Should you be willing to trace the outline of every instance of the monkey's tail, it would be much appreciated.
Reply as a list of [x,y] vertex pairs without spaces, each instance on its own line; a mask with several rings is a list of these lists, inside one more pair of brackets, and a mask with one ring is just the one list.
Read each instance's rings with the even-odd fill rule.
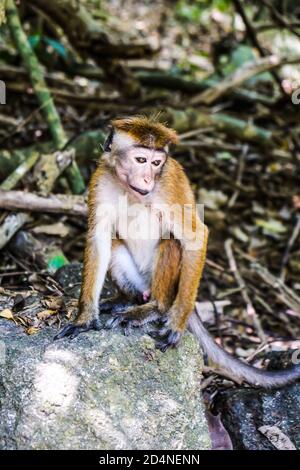
[[188,328],[196,337],[199,341],[204,351],[212,361],[219,365],[220,367],[229,372],[238,379],[245,381],[253,386],[267,388],[275,388],[284,386],[300,378],[300,366],[294,366],[288,369],[281,371],[268,371],[262,370],[243,362],[239,359],[235,358],[215,343],[215,341],[206,329],[196,312],[194,311],[190,317],[188,324]]

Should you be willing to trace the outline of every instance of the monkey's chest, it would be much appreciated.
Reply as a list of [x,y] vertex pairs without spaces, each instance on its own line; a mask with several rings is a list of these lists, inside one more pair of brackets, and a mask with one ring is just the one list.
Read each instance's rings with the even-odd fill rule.
[[127,239],[126,244],[136,265],[141,273],[145,274],[149,273],[150,275],[152,271],[153,262],[158,242],[157,240],[137,240]]
[[123,223],[119,224],[118,229],[119,236],[125,243],[136,265],[141,273],[145,273],[152,271],[153,262],[157,246],[161,237],[161,223],[159,218],[155,212],[151,211],[146,207],[136,206],[134,209],[129,207],[129,211],[126,218],[123,218]]

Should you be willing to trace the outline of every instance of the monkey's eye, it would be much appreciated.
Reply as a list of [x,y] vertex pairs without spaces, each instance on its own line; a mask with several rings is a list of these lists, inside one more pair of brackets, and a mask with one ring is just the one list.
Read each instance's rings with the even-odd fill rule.
[[156,160],[151,163],[155,166],[160,166],[158,165],[162,162],[160,160]]
[[146,158],[142,157],[138,157],[137,156],[136,161],[140,163],[145,163],[146,162]]

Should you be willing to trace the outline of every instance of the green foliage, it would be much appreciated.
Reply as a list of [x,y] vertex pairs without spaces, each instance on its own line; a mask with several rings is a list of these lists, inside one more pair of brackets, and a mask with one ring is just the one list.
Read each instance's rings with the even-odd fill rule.
[[45,43],[51,46],[58,54],[59,55],[64,58],[67,58],[67,51],[63,44],[62,45],[59,41],[46,37],[42,38],[44,39]]
[[67,264],[68,264],[68,261],[65,256],[61,253],[61,254],[56,255],[51,258],[48,263],[47,268],[49,272],[56,272],[57,270],[58,269]]
[[[227,63],[222,67],[222,71],[224,75],[228,75],[239,69],[239,68],[248,63],[251,63],[256,60],[257,57],[254,52],[253,48],[245,44],[241,44],[234,49],[229,57],[227,57]],[[269,72],[265,72],[257,75],[246,81],[246,84],[251,85],[255,85],[259,81],[269,82],[272,81],[272,77]]]
[[58,41],[54,39],[50,38],[46,36],[42,36],[39,34],[35,34],[28,37],[28,40],[30,44],[33,49],[36,49],[43,43],[52,47],[52,48],[57,54],[65,59],[67,58],[68,52],[64,46]]
[[40,43],[41,39],[41,35],[40,34],[36,34],[28,37],[28,41],[32,48],[35,49]]
[[199,22],[204,11],[211,9],[217,9],[223,12],[227,12],[231,6],[231,0],[198,0],[194,1],[190,0],[178,0],[176,7],[176,15],[178,19],[184,22]]

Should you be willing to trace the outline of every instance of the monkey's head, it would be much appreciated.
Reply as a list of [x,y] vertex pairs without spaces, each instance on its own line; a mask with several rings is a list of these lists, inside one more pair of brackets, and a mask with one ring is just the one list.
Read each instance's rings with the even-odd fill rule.
[[107,161],[115,170],[117,176],[129,193],[134,194],[139,200],[153,191],[156,182],[162,170],[167,158],[169,144],[174,143],[178,143],[178,137],[175,131],[158,122],[144,117],[131,117],[129,118],[112,120],[112,129],[110,134],[105,143],[104,148]]

